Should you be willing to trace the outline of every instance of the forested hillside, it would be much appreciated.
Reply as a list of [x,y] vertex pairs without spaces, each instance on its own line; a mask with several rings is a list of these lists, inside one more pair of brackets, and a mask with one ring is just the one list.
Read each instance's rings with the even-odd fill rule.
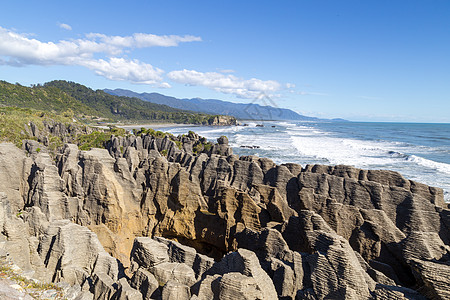
[[[197,124],[211,125],[215,125],[218,116],[188,111],[169,107],[169,106],[152,103],[135,98],[116,96],[108,94],[101,90],[94,90],[77,83],[59,80],[46,83],[43,85],[34,85],[31,87],[26,87],[19,84],[12,84],[4,81],[0,81],[0,105],[4,107],[15,107],[41,110],[54,113],[63,113],[88,122],[92,121],[127,122],[167,122]],[[234,121],[230,119],[230,125]]]

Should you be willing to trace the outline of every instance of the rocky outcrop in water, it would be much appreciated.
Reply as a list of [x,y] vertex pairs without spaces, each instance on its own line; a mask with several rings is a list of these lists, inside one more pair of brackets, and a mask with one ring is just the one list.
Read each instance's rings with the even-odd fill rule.
[[28,276],[54,282],[64,281],[79,287],[79,296],[106,299],[291,299],[449,299],[450,257],[450,209],[443,199],[442,190],[411,181],[392,171],[362,170],[347,166],[333,166],[284,164],[278,165],[265,158],[233,155],[226,138],[220,138],[216,145],[198,152],[193,151],[201,138],[192,133],[175,141],[166,136],[157,138],[150,135],[113,137],[105,149],[79,150],[76,145],[66,144],[53,161],[43,146],[31,141],[24,143],[24,152],[9,144],[0,144],[0,204],[1,246]]

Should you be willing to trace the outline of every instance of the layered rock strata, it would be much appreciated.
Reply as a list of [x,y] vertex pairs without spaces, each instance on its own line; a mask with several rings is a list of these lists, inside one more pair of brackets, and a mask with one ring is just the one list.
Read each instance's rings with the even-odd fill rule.
[[149,135],[112,137],[106,148],[80,151],[76,145],[66,144],[54,161],[43,146],[31,141],[25,142],[23,152],[11,144],[0,144],[0,206],[1,246],[28,276],[54,282],[65,282],[79,287],[77,296],[99,299],[320,299],[449,299],[450,257],[450,209],[443,199],[443,190],[408,180],[397,173],[389,171],[362,170],[347,166],[298,165],[290,164],[277,165],[267,158],[233,155],[226,138],[220,138],[217,144],[200,154],[194,153],[193,145],[197,145],[200,137],[190,134],[179,138],[181,145],[168,137],[158,138]]

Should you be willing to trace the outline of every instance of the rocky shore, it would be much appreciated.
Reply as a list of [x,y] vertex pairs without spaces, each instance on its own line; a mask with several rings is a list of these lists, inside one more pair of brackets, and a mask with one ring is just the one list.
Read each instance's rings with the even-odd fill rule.
[[432,299],[450,299],[450,210],[443,198],[443,190],[408,180],[393,171],[362,170],[347,166],[276,164],[265,158],[233,155],[225,136],[209,149],[195,150],[201,138],[193,132],[176,140],[146,134],[112,137],[103,149],[79,150],[75,144],[65,144],[60,153],[50,155],[45,146],[35,141],[25,141],[22,150],[9,143],[0,143],[0,254],[14,262],[23,276],[44,282],[67,283],[67,299]]

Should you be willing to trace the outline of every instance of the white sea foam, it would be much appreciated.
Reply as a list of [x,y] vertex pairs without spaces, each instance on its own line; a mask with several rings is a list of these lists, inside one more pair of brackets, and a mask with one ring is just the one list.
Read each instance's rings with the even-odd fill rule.
[[289,139],[287,139],[285,135],[275,134],[271,134],[270,136],[266,135],[260,136],[262,135],[240,134],[239,133],[233,136],[230,140],[230,146],[234,147],[249,146],[258,146],[259,149],[271,151],[285,151],[290,148],[290,143]]
[[297,124],[283,121],[279,121],[279,122],[274,123],[279,126],[283,126],[288,127],[297,126]]
[[394,141],[378,141],[362,140],[350,138],[340,138],[331,133],[324,132],[312,127],[302,126],[298,126],[287,131],[293,144],[298,151],[299,155],[317,159],[318,163],[323,160],[330,164],[342,164],[351,165],[359,168],[378,169],[389,169],[400,172],[404,175],[411,179],[431,185],[444,188],[444,197],[445,201],[450,202],[450,186],[449,182],[450,176],[450,164],[434,161],[417,155],[405,153],[431,153],[437,149],[425,146],[416,146],[402,142]]
[[[328,161],[331,164],[346,164],[361,167],[365,167],[371,165],[379,165],[386,164],[386,150],[382,144],[368,141],[364,141],[353,139],[345,139],[331,136],[328,134],[314,129],[308,130],[304,128],[305,132],[292,131],[288,131],[293,145],[301,155],[312,157]],[[390,145],[385,144],[386,148]]]
[[213,127],[200,126],[196,127],[193,126],[189,127],[182,127],[170,128],[166,131],[176,135],[181,134],[187,134],[191,130],[195,132],[201,136],[203,136],[213,141],[221,135],[225,135],[231,137],[236,133],[244,129],[244,127],[240,126]]
[[420,165],[429,168],[434,169],[440,172],[450,175],[450,164],[443,163],[430,160],[414,155],[411,155],[406,157],[406,160]]

